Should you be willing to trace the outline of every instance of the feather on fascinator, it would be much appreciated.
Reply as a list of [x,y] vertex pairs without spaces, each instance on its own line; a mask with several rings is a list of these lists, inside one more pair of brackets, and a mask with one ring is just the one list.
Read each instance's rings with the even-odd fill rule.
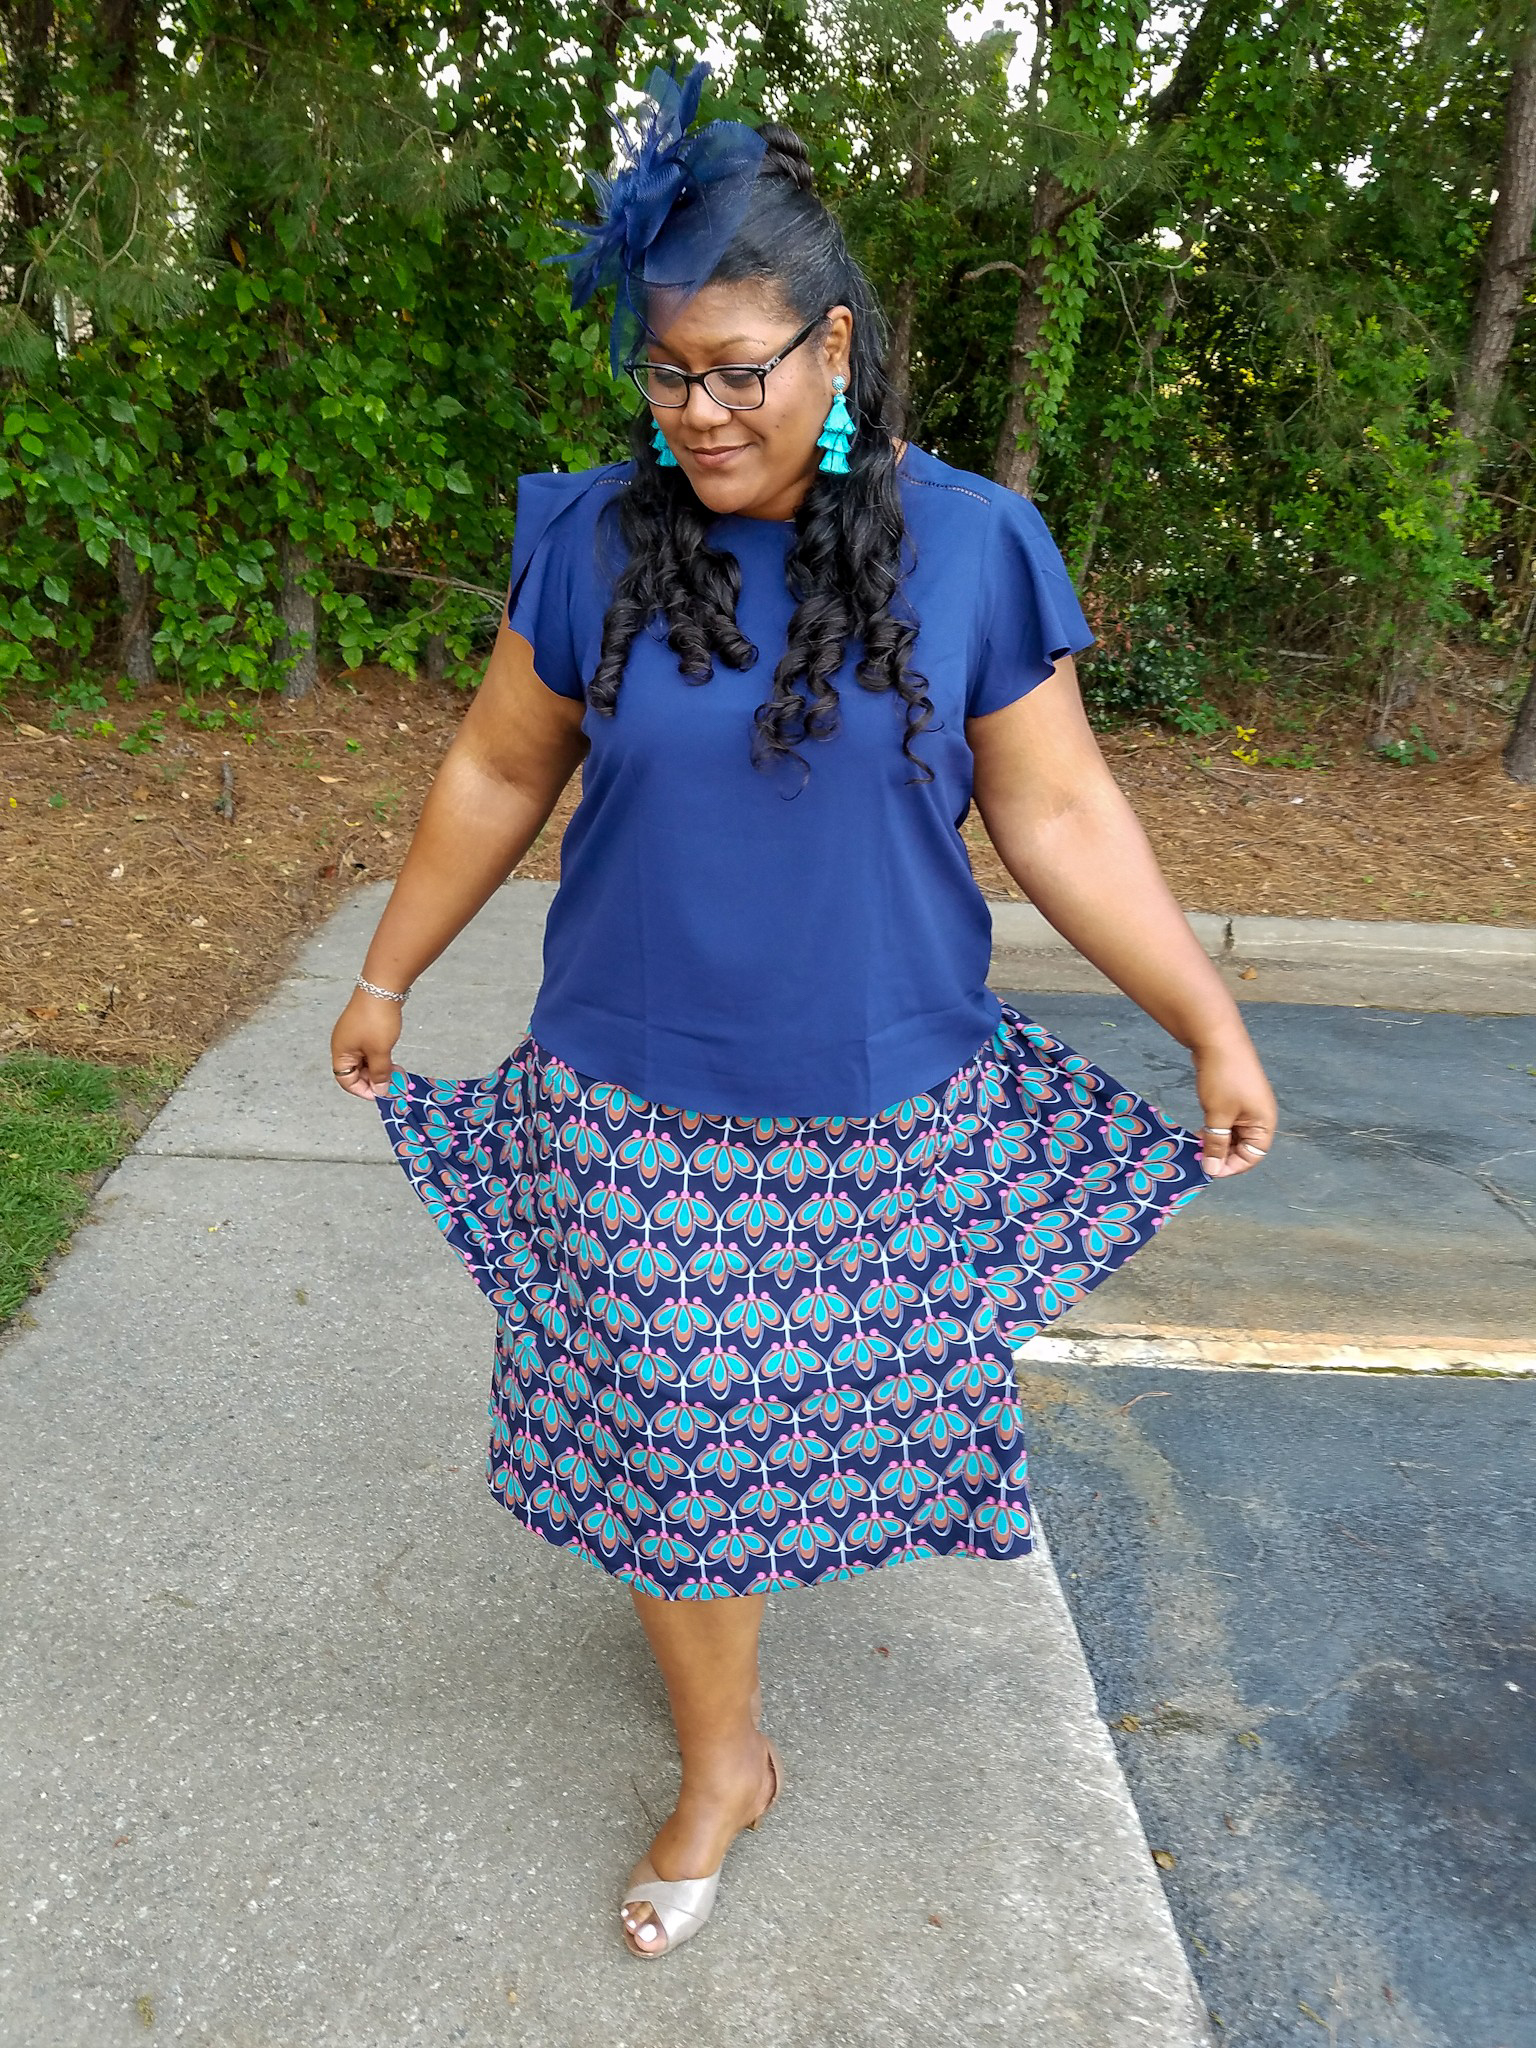
[[766,146],[761,134],[742,123],[717,119],[690,133],[711,66],[697,63],[680,86],[672,73],[654,68],[646,85],[650,107],[642,110],[635,132],[610,108],[608,117],[618,132],[621,167],[612,180],[587,171],[601,217],[595,226],[561,220],[558,225],[585,238],[583,247],[540,259],[570,264],[571,303],[579,309],[606,283],[617,287],[610,333],[610,367],[617,378],[624,358],[650,327],[647,311],[659,300],[669,315],[706,282],[744,218]]

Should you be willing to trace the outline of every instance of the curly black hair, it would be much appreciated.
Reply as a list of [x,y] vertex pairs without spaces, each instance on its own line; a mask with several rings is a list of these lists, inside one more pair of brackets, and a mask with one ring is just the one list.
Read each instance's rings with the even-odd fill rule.
[[[894,614],[906,532],[892,440],[904,427],[902,407],[886,373],[889,325],[840,228],[814,191],[808,152],[794,131],[769,123],[760,128],[766,147],[744,222],[708,279],[712,285],[759,281],[776,287],[791,314],[803,323],[821,309],[843,303],[853,314],[847,405],[857,425],[846,475],[818,473],[795,514],[795,535],[785,574],[797,603],[767,701],[756,708],[751,747],[753,765],[766,769],[788,755],[810,772],[796,742],[833,737],[840,725],[839,698],[832,682],[852,637],[863,645],[855,678],[868,691],[894,691],[906,706],[901,752],[932,780],[932,771],[910,747],[934,714],[925,679],[908,666],[918,623]],[[587,693],[592,708],[611,717],[634,636],[660,615],[683,675],[699,683],[711,679],[715,655],[731,668],[750,668],[759,655],[735,622],[742,575],[735,556],[705,543],[712,517],[680,469],[660,466],[649,412],[641,411],[629,430],[635,477],[611,507],[626,552],[605,617],[599,661]]]

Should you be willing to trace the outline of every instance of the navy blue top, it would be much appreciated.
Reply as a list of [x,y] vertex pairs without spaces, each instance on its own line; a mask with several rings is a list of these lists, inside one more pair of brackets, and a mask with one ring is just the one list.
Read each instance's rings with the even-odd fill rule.
[[[737,621],[759,656],[749,671],[716,665],[707,683],[683,677],[659,619],[634,639],[612,717],[586,709],[582,797],[564,833],[560,883],[546,920],[542,983],[528,1028],[543,1046],[576,1069],[666,1105],[741,1116],[873,1115],[943,1081],[997,1030],[1001,1007],[988,985],[992,925],[959,829],[971,805],[973,759],[963,721],[1004,707],[1045,679],[1060,656],[1094,644],[1071,580],[1038,508],[1011,491],[909,444],[898,466],[908,539],[902,597],[921,627],[910,659],[934,704],[934,721],[910,743],[935,776],[926,783],[900,750],[906,708],[894,691],[866,691],[856,681],[857,641],[836,677],[842,729],[830,739],[799,742],[810,780],[792,759],[757,769],[749,758],[754,709],[768,698],[795,601],[783,574],[794,524],[726,514],[713,521],[709,541],[737,556],[743,577]],[[635,471],[628,461],[576,473],[527,474],[519,480],[507,623],[531,645],[535,673],[548,688],[578,700],[594,671],[619,542],[612,505]]]

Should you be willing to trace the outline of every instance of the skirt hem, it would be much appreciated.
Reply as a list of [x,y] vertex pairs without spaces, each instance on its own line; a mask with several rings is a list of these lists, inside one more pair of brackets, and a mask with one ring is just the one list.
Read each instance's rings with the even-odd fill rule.
[[607,1578],[636,1587],[652,1596],[670,1600],[700,1600],[793,1590],[855,1580],[880,1571],[920,1563],[936,1557],[963,1556],[1000,1564],[1017,1563],[1038,1554],[1034,1535],[1022,1535],[1005,1551],[958,1542],[909,1544],[863,1563],[843,1564],[811,1573],[789,1571],[762,1574],[750,1583],[738,1585],[704,1576],[667,1586],[636,1566],[611,1563],[578,1535],[559,1536],[534,1520],[488,1478],[487,1487],[492,1503],[503,1508],[532,1538],[577,1557]]

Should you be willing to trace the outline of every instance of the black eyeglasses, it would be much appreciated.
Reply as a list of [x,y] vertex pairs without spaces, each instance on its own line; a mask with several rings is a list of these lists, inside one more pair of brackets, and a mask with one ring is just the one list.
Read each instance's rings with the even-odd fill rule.
[[702,373],[691,373],[670,365],[642,362],[627,364],[629,373],[645,400],[654,407],[677,408],[687,404],[692,384],[701,384],[709,397],[722,407],[734,410],[758,409],[765,403],[767,375],[805,340],[825,318],[829,307],[807,322],[779,352],[765,363],[718,365]]

